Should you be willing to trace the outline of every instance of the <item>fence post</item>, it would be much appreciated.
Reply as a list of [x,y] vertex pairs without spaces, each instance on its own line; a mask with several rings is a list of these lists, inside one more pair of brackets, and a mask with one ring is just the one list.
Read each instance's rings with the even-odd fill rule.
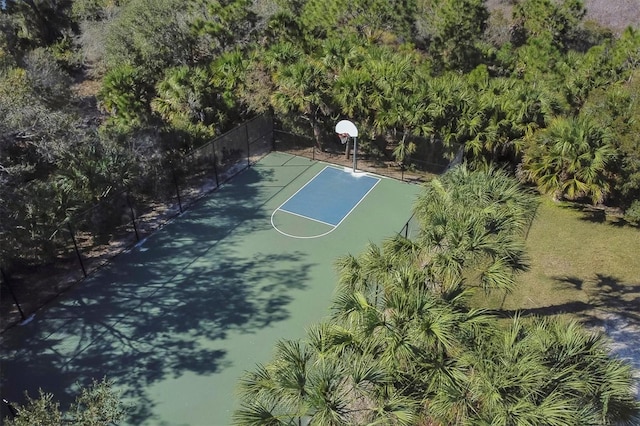
[[126,199],[128,206],[130,210],[131,219],[136,238],[136,241],[140,241],[139,234],[137,228],[135,214],[134,210],[131,203],[129,195],[129,191],[127,189],[126,194]]
[[179,208],[180,213],[183,213],[183,210],[179,188],[177,177],[175,170],[176,169],[172,166],[171,165],[172,175],[173,179],[177,197]]
[[24,321],[27,319],[23,311],[11,286],[5,274],[4,270],[0,267],[0,273],[2,277],[2,282],[6,285],[15,304],[18,309],[22,319]]
[[251,165],[250,156],[251,158],[250,151],[250,142],[248,128],[248,124],[246,123],[244,124],[245,130],[245,135],[247,143],[247,167],[250,167]]
[[275,128],[273,115],[270,116],[271,120],[271,128],[270,132],[271,136],[271,149],[272,151],[276,151],[275,129]]
[[214,145],[213,164],[214,172],[216,183],[216,188],[220,187],[219,186],[219,181],[217,165],[217,156],[215,153],[215,145]]
[[72,239],[77,256],[82,270],[85,278],[87,277],[87,273],[83,262],[82,257],[77,244],[73,230],[73,229],[70,222],[66,222]]

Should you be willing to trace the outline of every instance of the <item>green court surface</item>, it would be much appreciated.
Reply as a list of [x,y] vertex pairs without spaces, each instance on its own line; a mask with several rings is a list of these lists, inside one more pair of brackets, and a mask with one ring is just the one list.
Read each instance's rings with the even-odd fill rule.
[[277,339],[303,337],[307,326],[327,316],[336,281],[334,262],[339,255],[360,253],[369,242],[378,242],[400,231],[409,216],[420,187],[383,178],[335,229],[300,217],[273,213],[328,164],[280,153],[271,153],[251,168],[247,169],[130,251],[119,255],[107,266],[37,314],[32,323],[6,331],[2,336],[2,397],[20,402],[26,389],[34,397],[39,387],[67,403],[78,385],[107,376],[132,406],[129,425],[229,425],[236,402],[235,392],[239,377],[258,363],[268,362]]

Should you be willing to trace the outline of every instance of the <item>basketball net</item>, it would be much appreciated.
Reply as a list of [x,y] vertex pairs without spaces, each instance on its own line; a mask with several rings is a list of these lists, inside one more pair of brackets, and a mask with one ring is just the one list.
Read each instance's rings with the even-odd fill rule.
[[346,144],[350,137],[348,133],[338,133],[338,135],[342,144]]

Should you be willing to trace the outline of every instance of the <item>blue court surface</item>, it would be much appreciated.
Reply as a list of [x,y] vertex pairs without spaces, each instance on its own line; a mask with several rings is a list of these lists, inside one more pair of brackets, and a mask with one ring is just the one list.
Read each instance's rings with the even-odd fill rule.
[[279,210],[337,227],[344,219],[378,183],[381,179],[362,174],[356,175],[344,170],[331,167],[326,167],[281,206]]

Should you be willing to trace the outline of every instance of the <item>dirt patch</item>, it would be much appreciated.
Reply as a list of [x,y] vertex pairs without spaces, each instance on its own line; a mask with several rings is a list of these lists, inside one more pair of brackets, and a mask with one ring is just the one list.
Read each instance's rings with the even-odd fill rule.
[[634,370],[635,385],[634,390],[636,396],[640,401],[640,346],[636,343],[640,341],[640,324],[636,321],[620,314],[599,311],[595,315],[597,322],[592,328],[598,331],[605,333],[611,340],[610,348],[613,354],[623,360],[629,363]]
[[78,97],[83,98],[95,97],[99,91],[101,87],[101,82],[96,80],[84,79],[73,85],[71,89],[74,95]]
[[627,27],[640,28],[640,0],[585,0],[584,2],[587,13],[584,19],[586,21],[593,21],[604,27],[611,29],[614,33],[621,34]]
[[[584,4],[586,11],[586,15],[583,19],[583,22],[592,21],[603,27],[609,28],[613,33],[618,34],[622,33],[627,27],[640,28],[640,0],[584,0]],[[514,0],[487,0],[486,4],[488,9],[491,11],[501,10],[505,18],[510,19],[512,13]]]

